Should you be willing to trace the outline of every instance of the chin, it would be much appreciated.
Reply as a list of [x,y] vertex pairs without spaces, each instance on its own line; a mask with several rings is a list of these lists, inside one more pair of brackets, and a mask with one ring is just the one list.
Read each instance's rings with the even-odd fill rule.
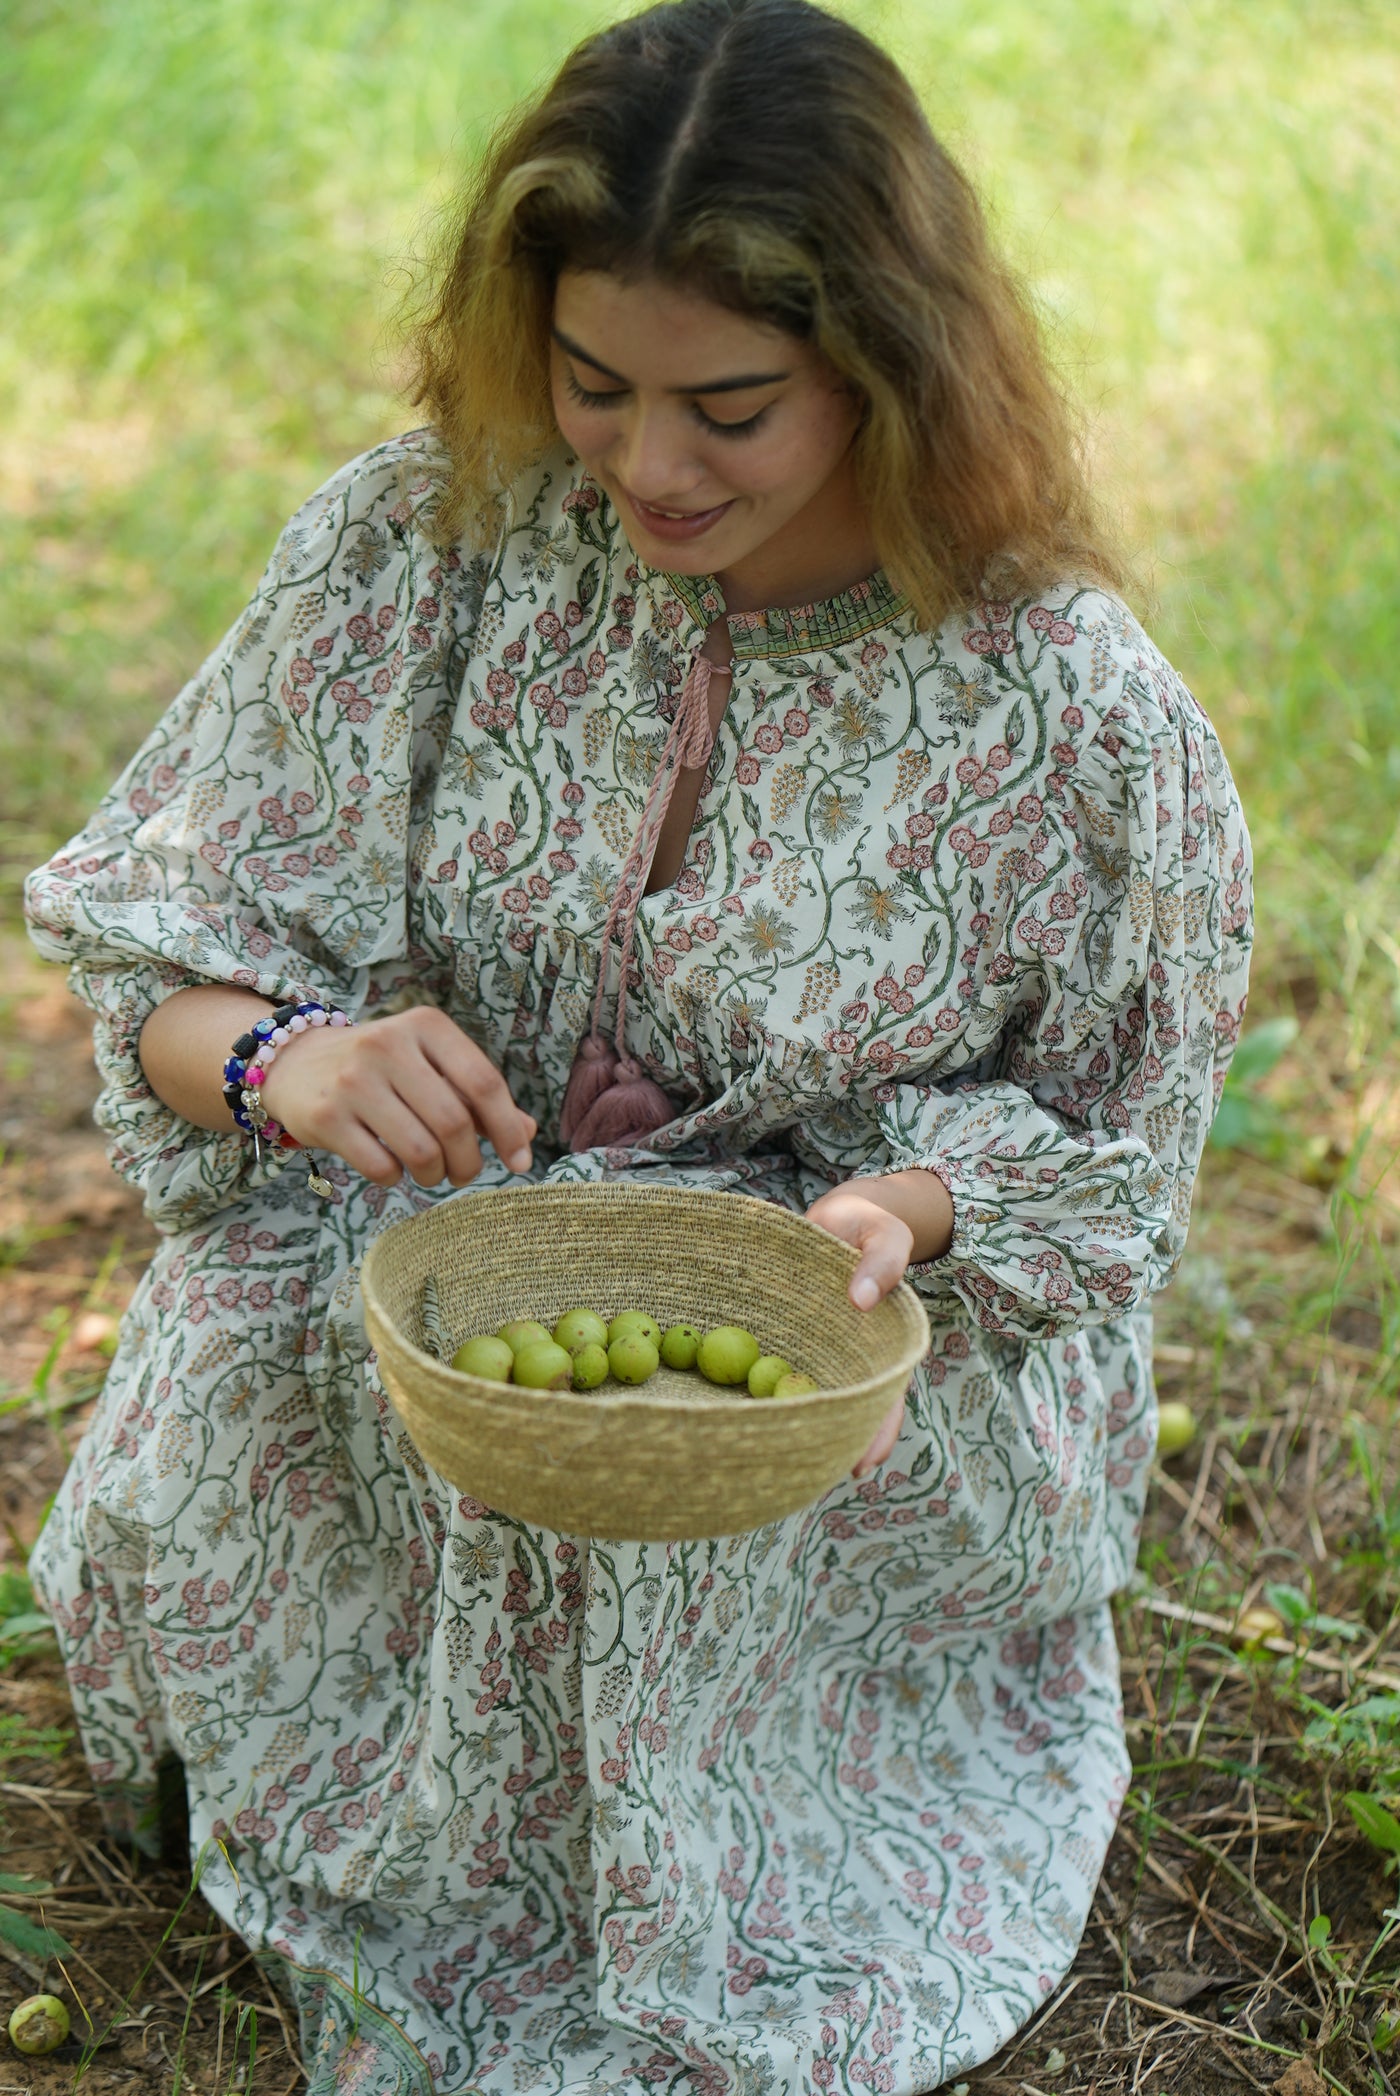
[[717,559],[700,543],[690,544],[652,540],[647,536],[640,545],[628,535],[633,551],[651,568],[659,572],[692,577],[708,577],[722,570],[726,563],[723,554]]

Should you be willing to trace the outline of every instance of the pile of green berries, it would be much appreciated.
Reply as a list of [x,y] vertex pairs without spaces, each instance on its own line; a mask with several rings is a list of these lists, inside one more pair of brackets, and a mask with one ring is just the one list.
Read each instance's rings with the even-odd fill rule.
[[704,1332],[684,1322],[663,1331],[655,1319],[640,1311],[623,1311],[609,1323],[585,1307],[566,1311],[551,1331],[535,1320],[513,1320],[493,1335],[469,1339],[454,1354],[450,1365],[459,1372],[534,1389],[586,1391],[598,1387],[610,1375],[626,1385],[644,1384],[663,1362],[677,1371],[697,1368],[705,1379],[720,1386],[743,1387],[754,1398],[797,1396],[818,1388],[815,1381],[778,1356],[763,1354],[755,1336],[739,1326],[719,1326]]

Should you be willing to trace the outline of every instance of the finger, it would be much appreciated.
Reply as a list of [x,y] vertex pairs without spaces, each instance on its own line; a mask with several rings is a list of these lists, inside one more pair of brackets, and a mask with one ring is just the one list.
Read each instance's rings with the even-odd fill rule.
[[531,1142],[536,1131],[534,1120],[517,1106],[502,1075],[469,1037],[448,1020],[449,1033],[435,1027],[422,1043],[424,1056],[465,1101],[472,1114],[474,1125],[512,1172],[528,1171],[531,1163]]
[[885,1297],[902,1279],[913,1248],[912,1232],[901,1220],[882,1211],[872,1210],[870,1226],[862,1226],[858,1241],[861,1257],[849,1285],[849,1299],[858,1309],[869,1309]]
[[[405,1074],[396,1072],[391,1091],[407,1112],[419,1122],[442,1160],[440,1178],[447,1178],[454,1186],[464,1186],[480,1173],[482,1159],[479,1130],[471,1108],[458,1091],[423,1057],[415,1069]],[[423,1170],[431,1170],[435,1159],[425,1143],[420,1157]],[[418,1163],[405,1157],[404,1162],[415,1178],[419,1177]]]
[[425,1123],[416,1108],[392,1089],[380,1088],[372,1097],[360,1101],[360,1120],[380,1145],[397,1159],[402,1169],[418,1184],[426,1187],[438,1185],[448,1177],[448,1164],[441,1145],[431,1127]]
[[905,1395],[901,1395],[885,1416],[870,1446],[855,1468],[853,1476],[859,1480],[868,1475],[886,1459],[897,1443],[902,1426],[905,1408]]
[[404,1168],[400,1159],[381,1142],[371,1129],[359,1122],[341,1125],[334,1143],[316,1142],[307,1147],[331,1152],[372,1183],[392,1190],[404,1176]]

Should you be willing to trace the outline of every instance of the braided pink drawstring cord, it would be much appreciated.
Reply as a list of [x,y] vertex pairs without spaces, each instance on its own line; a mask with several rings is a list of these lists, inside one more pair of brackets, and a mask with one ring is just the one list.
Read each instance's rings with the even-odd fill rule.
[[[561,1111],[561,1135],[574,1149],[638,1138],[672,1119],[671,1103],[625,1051],[626,997],[635,939],[636,918],[650,865],[682,767],[695,770],[707,764],[715,740],[709,712],[709,689],[717,667],[698,650],[693,656],[678,705],[602,930],[600,962],[589,1032],[576,1057]],[[610,943],[615,935],[620,936],[621,956],[613,1045],[606,1044],[601,1028]]]

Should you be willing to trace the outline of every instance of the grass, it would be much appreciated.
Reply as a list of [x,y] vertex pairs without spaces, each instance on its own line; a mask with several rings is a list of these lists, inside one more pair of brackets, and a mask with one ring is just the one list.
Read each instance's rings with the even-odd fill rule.
[[[1400,165],[1389,141],[1400,90],[1400,33],[1387,0],[866,0],[848,11],[892,46],[988,197],[1002,237],[1032,281],[1125,541],[1138,555],[1151,627],[1221,727],[1257,839],[1260,934],[1250,1032],[1201,1186],[1188,1262],[1162,1304],[1159,1380],[1198,1415],[1198,1442],[1156,1473],[1138,1583],[1119,1611],[1135,1782],[1075,1974],[1043,2019],[969,2084],[978,2096],[1097,2087],[1102,2096],[1282,2085],[1290,2096],[1400,2088],[1396,1871],[1400,1781],[1400,1470],[1391,1444],[1399,1367],[1400,1047],[1400,488]],[[10,742],[0,789],[0,935],[14,922],[16,878],[73,830],[156,713],[240,607],[283,517],[332,466],[406,422],[393,316],[457,174],[503,109],[611,10],[570,0],[485,0],[481,6],[253,0],[222,10],[158,0],[10,0],[0,124],[0,654]],[[69,1967],[106,2039],[92,2074],[153,2028],[142,2085],[281,2093],[295,2067],[278,2013],[179,1871],[147,1875],[101,1845],[47,1645],[32,1638],[15,1566],[39,1512],[30,1485],[0,1591],[0,1793],[11,1873],[56,1886],[43,1908],[88,1964]],[[1,1012],[7,1099],[20,1102],[0,1137],[0,1263],[13,1298],[0,1436],[26,1475],[54,1485],[104,1366],[83,1317],[119,1310],[149,1242],[129,1205],[100,1219],[51,1195],[74,1144],[71,1101],[86,1080],[26,1029],[36,1004],[30,988]],[[1277,1631],[1250,1642],[1236,1626],[1249,1608],[1270,1608]],[[38,1918],[36,1901],[6,1889],[6,1909]]]
[[[1400,211],[1400,173],[1386,139],[1400,84],[1400,43],[1385,1],[1183,0],[1087,5],[1081,0],[948,0],[935,11],[872,3],[851,12],[889,40],[926,92],[935,120],[984,183],[1006,241],[1034,281],[1067,374],[1090,404],[1093,440],[1131,545],[1155,550],[1156,629],[1225,730],[1270,872],[1262,902],[1264,960],[1280,997],[1311,998],[1318,982],[1349,996],[1359,1057],[1400,1012],[1400,952],[1393,939],[1400,861],[1392,665],[1399,643],[1399,288],[1391,230]],[[286,511],[334,464],[402,422],[392,316],[443,197],[500,110],[606,11],[558,0],[474,10],[350,0],[336,11],[261,0],[213,15],[160,0],[81,8],[18,5],[0,153],[9,174],[0,211],[0,283],[13,324],[0,364],[12,496],[0,528],[0,656],[19,718],[0,849],[12,874],[33,861],[85,808],[159,705],[236,612]]]

